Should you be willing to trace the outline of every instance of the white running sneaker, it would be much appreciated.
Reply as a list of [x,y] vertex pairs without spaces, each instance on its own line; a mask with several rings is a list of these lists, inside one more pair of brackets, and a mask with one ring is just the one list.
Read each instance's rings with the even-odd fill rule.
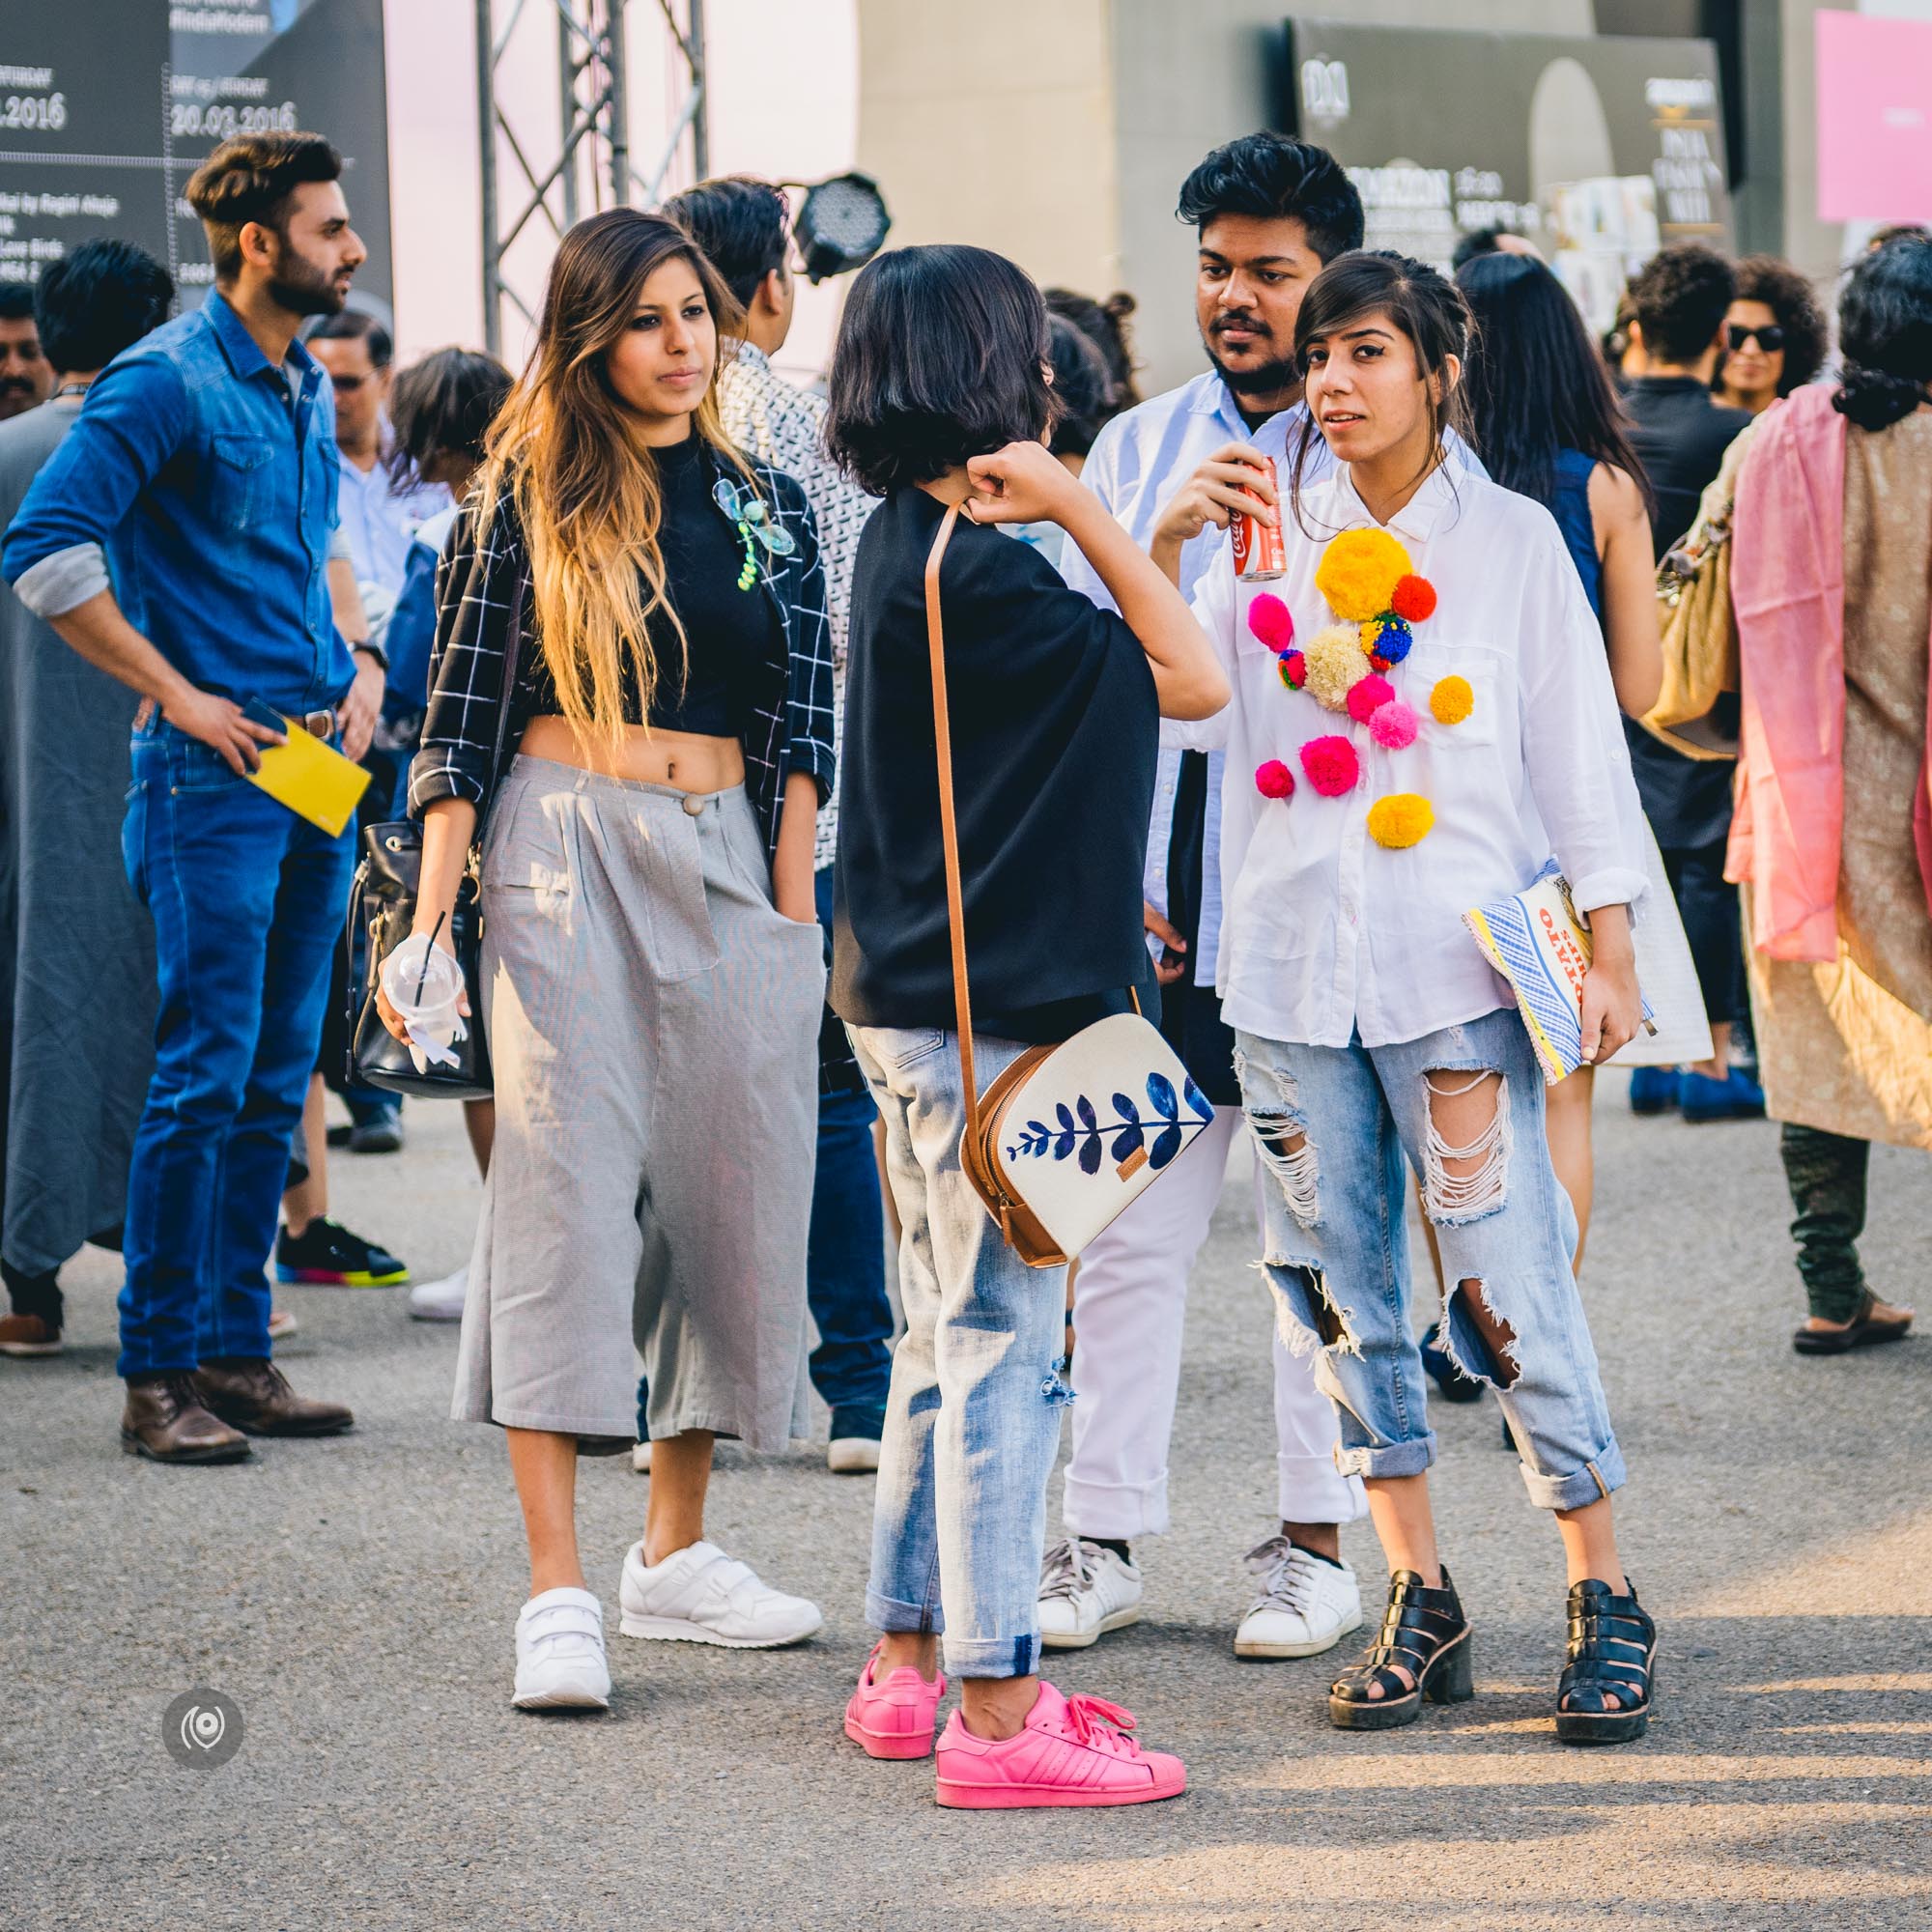
[[412,1319],[425,1321],[455,1322],[462,1320],[468,1290],[469,1269],[467,1263],[462,1268],[440,1280],[418,1284],[411,1289],[408,1298],[409,1313]]
[[526,1710],[608,1709],[611,1685],[606,1655],[601,1605],[590,1592],[574,1586],[549,1589],[526,1603],[516,1626],[516,1667],[513,1706]]
[[632,1466],[635,1472],[649,1474],[652,1464],[652,1445],[649,1440],[635,1443],[632,1453]]
[[1134,1563],[1088,1539],[1067,1536],[1048,1545],[1044,1554],[1037,1610],[1042,1647],[1057,1649],[1076,1649],[1090,1646],[1102,1634],[1138,1622],[1144,1588],[1142,1574]]
[[1238,1627],[1234,1642],[1236,1656],[1260,1659],[1289,1659],[1315,1656],[1328,1650],[1363,1623],[1358,1581],[1351,1568],[1323,1561],[1277,1534],[1247,1553],[1246,1564],[1262,1578],[1256,1600]]
[[656,1567],[645,1566],[641,1541],[625,1552],[620,1584],[621,1633],[634,1637],[688,1640],[740,1648],[781,1647],[807,1639],[822,1629],[823,1619],[817,1605],[769,1588],[746,1563],[733,1559],[705,1540],[675,1552]]

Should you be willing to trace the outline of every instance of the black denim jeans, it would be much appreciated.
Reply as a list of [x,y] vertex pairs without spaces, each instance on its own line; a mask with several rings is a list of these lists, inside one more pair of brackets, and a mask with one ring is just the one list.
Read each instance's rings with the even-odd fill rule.
[[1866,1284],[1855,1246],[1865,1223],[1869,1143],[1804,1125],[1786,1123],[1781,1128],[1780,1151],[1796,1216],[1790,1230],[1798,1248],[1797,1262],[1814,1318],[1844,1323],[1857,1314]]

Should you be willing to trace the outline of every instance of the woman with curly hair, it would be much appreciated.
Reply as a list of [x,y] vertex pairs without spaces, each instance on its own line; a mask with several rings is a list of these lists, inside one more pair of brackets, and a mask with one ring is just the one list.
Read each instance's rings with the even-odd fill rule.
[[1806,278],[1785,262],[1765,254],[1747,258],[1738,265],[1736,294],[1725,315],[1721,356],[1714,385],[1719,402],[1758,415],[1777,400],[1813,380],[1823,365],[1829,339],[1827,323]]

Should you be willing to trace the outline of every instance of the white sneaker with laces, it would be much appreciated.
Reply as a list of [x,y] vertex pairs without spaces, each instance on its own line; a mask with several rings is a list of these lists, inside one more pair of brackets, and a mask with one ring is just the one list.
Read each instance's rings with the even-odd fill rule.
[[810,1638],[824,1626],[818,1605],[765,1586],[751,1568],[703,1540],[673,1553],[656,1567],[645,1565],[641,1541],[625,1552],[620,1586],[621,1633],[634,1637],[697,1641],[729,1647],[761,1648],[784,1646]]
[[1234,1648],[1237,1656],[1260,1659],[1289,1659],[1314,1656],[1329,1650],[1363,1622],[1358,1581],[1351,1568],[1323,1561],[1277,1534],[1251,1550],[1244,1561],[1262,1578],[1256,1600],[1236,1630]]
[[443,1322],[461,1321],[467,1297],[469,1270],[467,1263],[462,1268],[440,1280],[418,1284],[411,1289],[408,1299],[409,1314],[417,1321]]
[[1048,1545],[1044,1554],[1037,1610],[1042,1647],[1057,1649],[1075,1649],[1091,1646],[1100,1635],[1137,1622],[1145,1585],[1138,1566],[1090,1540],[1068,1536]]
[[601,1605],[589,1591],[575,1587],[559,1587],[542,1593],[526,1603],[516,1626],[516,1666],[513,1706],[526,1710],[608,1709],[611,1685],[606,1656]]

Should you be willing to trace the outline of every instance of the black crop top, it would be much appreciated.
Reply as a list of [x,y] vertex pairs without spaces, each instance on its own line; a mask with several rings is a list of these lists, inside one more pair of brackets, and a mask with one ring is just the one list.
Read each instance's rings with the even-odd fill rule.
[[[646,628],[659,674],[648,722],[653,728],[719,737],[742,737],[752,716],[761,672],[774,653],[773,633],[781,621],[753,573],[747,572],[745,543],[724,511],[710,497],[712,470],[701,440],[694,434],[683,442],[655,450],[664,500],[659,535],[668,599],[684,629],[683,642],[664,611],[652,611]],[[555,715],[559,708],[547,663],[538,652],[531,668],[531,715]],[[638,691],[627,689],[624,714],[628,723],[643,723]]]

